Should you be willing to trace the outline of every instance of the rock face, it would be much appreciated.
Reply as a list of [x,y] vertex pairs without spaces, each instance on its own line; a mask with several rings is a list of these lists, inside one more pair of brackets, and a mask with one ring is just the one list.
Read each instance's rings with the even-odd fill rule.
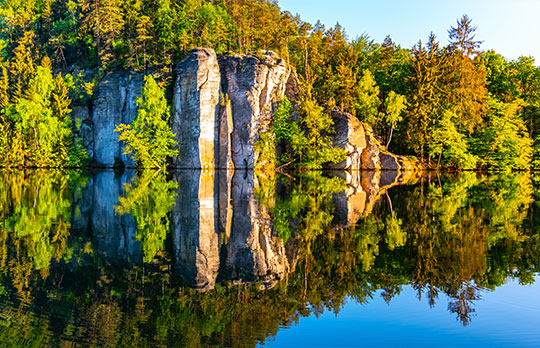
[[231,156],[235,168],[253,169],[256,161],[256,155],[254,147],[260,133],[268,130],[273,116],[273,112],[284,95],[290,71],[285,62],[272,52],[266,52],[264,57],[246,56],[235,55],[231,57],[225,57],[220,60],[220,66],[223,78],[223,89],[230,101],[232,113]]
[[184,60],[177,67],[177,74],[173,100],[174,113],[171,119],[171,125],[179,146],[179,154],[173,158],[173,165],[177,168],[215,168],[219,166],[219,141],[220,109],[220,85],[221,79],[217,57],[214,51],[210,49],[196,49]]
[[[263,166],[264,161],[259,161],[256,145],[261,133],[269,129],[276,108],[285,95],[295,101],[298,96],[298,81],[287,64],[274,53],[269,51],[260,56],[231,55],[218,57],[212,49],[198,48],[192,51],[188,57],[177,65],[172,110],[171,125],[177,139],[179,154],[173,158],[172,167],[187,169],[254,169],[256,162]],[[136,166],[131,156],[124,155],[124,145],[118,141],[118,134],[113,131],[119,123],[130,124],[137,114],[136,100],[141,94],[141,89],[144,84],[143,73],[125,72],[114,72],[104,77],[98,84],[90,107],[73,107],[72,117],[80,127],[75,131],[82,144],[90,153],[93,165],[97,167],[112,167],[119,164],[128,167]],[[330,169],[353,170],[396,170],[411,169],[414,165],[404,157],[393,155],[379,142],[368,125],[359,122],[355,116],[335,110],[332,114],[337,132],[333,135],[333,144],[346,150],[348,156],[342,163],[327,165]]]
[[129,124],[135,119],[137,112],[136,99],[141,96],[141,89],[144,84],[144,74],[132,72],[114,72],[104,77],[98,84],[94,93],[94,97],[89,106],[74,106],[71,115],[75,125],[75,136],[81,141],[81,145],[86,149],[90,156],[91,166],[109,168],[118,165],[130,168],[135,167],[135,163],[131,156],[123,154],[125,147],[118,139],[118,133],[114,132],[115,126],[122,123]]
[[406,170],[410,170],[414,167],[410,160],[403,156],[396,155],[389,152],[386,149],[375,136],[371,127],[366,124],[361,122],[354,116],[348,113],[334,110],[331,114],[336,132],[332,135],[333,146],[345,149],[347,153],[347,157],[343,162],[336,164],[327,164],[328,169],[345,170],[389,170],[393,171]]
[[260,133],[268,129],[275,109],[284,95],[290,70],[282,59],[278,58],[274,52],[266,52],[263,57],[233,55],[229,57],[217,57],[213,50],[199,48],[193,50],[187,58],[178,64],[176,81],[173,100],[174,112],[171,122],[179,144],[179,155],[173,159],[173,165],[177,168],[190,168],[253,169],[257,156],[254,146],[258,139]]
[[129,73],[115,72],[105,77],[98,85],[95,94],[92,111],[92,119],[94,126],[94,140],[93,159],[96,166],[108,167],[112,167],[121,161],[126,167],[134,167],[135,163],[130,156],[124,155],[124,146],[118,141],[118,133],[114,132],[115,126],[122,123],[129,124],[135,119],[137,114],[136,99],[141,96],[141,89],[144,84],[144,75],[141,73]]

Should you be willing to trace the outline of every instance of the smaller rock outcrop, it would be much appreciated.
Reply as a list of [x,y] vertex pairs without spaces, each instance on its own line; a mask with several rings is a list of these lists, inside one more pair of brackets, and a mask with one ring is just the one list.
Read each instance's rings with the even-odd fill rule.
[[345,170],[390,170],[394,171],[405,170],[412,170],[414,166],[412,162],[406,157],[393,154],[387,151],[377,138],[369,125],[361,122],[354,116],[348,113],[334,110],[330,113],[334,123],[335,132],[332,136],[333,146],[345,149],[347,156],[345,160],[337,164],[327,164],[328,169]]

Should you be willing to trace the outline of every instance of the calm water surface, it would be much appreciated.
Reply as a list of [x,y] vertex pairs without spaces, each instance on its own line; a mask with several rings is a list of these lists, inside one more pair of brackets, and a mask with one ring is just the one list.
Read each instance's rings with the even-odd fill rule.
[[163,347],[179,346],[362,347],[424,347],[441,346],[540,347],[540,282],[537,266],[540,261],[540,176],[527,173],[416,175],[391,172],[309,173],[292,177],[250,172],[181,171],[177,172],[51,171],[0,170],[0,346],[100,346]]

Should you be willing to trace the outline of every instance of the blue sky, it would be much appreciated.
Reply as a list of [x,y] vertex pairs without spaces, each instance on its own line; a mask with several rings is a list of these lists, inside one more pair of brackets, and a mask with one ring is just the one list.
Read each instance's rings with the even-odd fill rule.
[[484,50],[493,49],[510,59],[516,59],[520,56],[533,56],[536,60],[536,65],[540,65],[540,0],[449,0],[445,1],[435,0],[317,0],[278,0],[281,9],[289,11],[294,14],[298,13],[304,21],[315,23],[318,18],[328,28],[339,22],[345,29],[350,40],[365,33],[377,42],[382,42],[387,34],[391,36],[393,41],[408,49],[421,38],[424,42],[431,31],[435,33],[441,44],[446,45],[448,41],[447,30],[452,26],[456,26],[456,20],[466,13],[472,20],[473,25],[477,26],[476,39],[484,42],[481,47]]

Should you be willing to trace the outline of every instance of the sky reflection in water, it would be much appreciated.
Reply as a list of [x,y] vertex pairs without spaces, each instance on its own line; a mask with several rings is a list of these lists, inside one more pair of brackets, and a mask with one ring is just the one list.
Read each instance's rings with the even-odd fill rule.
[[476,303],[476,313],[471,324],[465,327],[448,314],[446,297],[442,297],[432,309],[425,301],[419,301],[416,292],[409,286],[404,287],[402,293],[387,305],[378,292],[370,303],[364,305],[349,299],[337,316],[331,312],[326,312],[319,317],[313,316],[300,319],[298,325],[285,327],[279,331],[275,338],[269,338],[263,347],[425,347],[538,347],[540,343],[538,328],[540,324],[540,289],[537,283],[540,277],[536,277],[535,285],[523,286],[512,280],[495,291],[483,291],[481,300]]

